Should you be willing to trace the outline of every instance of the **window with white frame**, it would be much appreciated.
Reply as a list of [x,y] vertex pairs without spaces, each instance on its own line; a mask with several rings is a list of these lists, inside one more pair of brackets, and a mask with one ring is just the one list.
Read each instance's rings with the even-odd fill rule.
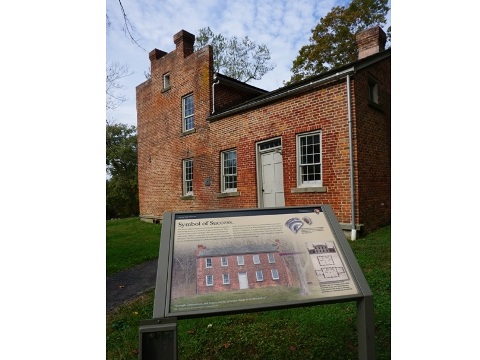
[[185,132],[194,129],[194,110],[193,93],[182,98],[182,108],[183,128],[183,132]]
[[279,274],[277,269],[272,269],[271,272],[273,281],[274,280],[278,280],[279,278]]
[[183,193],[185,196],[189,195],[193,195],[193,159],[185,159],[187,160],[183,160]]
[[226,257],[221,257],[221,265],[225,267],[228,266],[228,258]]
[[275,263],[275,259],[274,254],[268,254],[268,262],[271,263]]
[[259,271],[256,271],[256,280],[259,281],[263,281],[263,272],[261,270],[257,270]]
[[297,135],[297,176],[298,186],[322,186],[321,161],[321,132],[319,131]]
[[212,258],[207,258],[205,259],[206,261],[206,268],[212,268]]
[[237,256],[237,264],[240,265],[244,265],[244,257],[242,256]]
[[213,275],[206,275],[206,286],[213,286]]
[[230,284],[229,274],[223,274],[223,284]]
[[223,192],[237,192],[237,150],[230,150],[221,152],[221,173],[222,177],[221,190]]
[[163,75],[163,89],[165,90],[170,88],[170,73],[167,73]]
[[253,263],[256,264],[260,264],[260,258],[258,254],[254,254],[256,255],[253,255]]

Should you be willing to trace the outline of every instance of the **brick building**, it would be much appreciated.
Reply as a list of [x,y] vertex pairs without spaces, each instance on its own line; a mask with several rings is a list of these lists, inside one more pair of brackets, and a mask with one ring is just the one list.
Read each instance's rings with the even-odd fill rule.
[[197,293],[203,293],[233,290],[265,287],[282,285],[285,286],[291,285],[286,265],[283,258],[279,255],[278,242],[275,244],[270,244],[251,246],[220,248],[209,249],[200,244],[196,250],[197,284]]
[[378,26],[357,34],[359,59],[354,62],[274,91],[268,92],[213,72],[212,48],[208,46],[193,52],[194,36],[183,30],[174,35],[175,50],[169,53],[156,49],[150,52],[151,78],[137,87],[138,165],[140,216],[143,220],[160,221],[165,211],[178,211],[330,204],[347,235],[355,238],[358,230],[369,231],[390,223],[391,204],[390,195],[390,134],[391,128],[390,85],[391,50],[384,50],[386,35]]

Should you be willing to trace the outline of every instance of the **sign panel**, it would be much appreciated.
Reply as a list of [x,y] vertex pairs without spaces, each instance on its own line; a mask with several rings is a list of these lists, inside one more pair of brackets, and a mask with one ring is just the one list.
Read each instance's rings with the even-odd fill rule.
[[[298,304],[326,302],[330,300],[349,299],[361,297],[362,293],[351,267],[351,251],[338,225],[334,232],[335,219],[331,210],[326,212],[324,206],[305,207],[176,213],[170,213],[165,228],[169,233],[168,257],[161,253],[159,260],[159,272],[167,273],[166,281],[157,283],[155,305],[157,316],[174,316],[178,317],[213,312],[230,312],[256,308],[280,307]],[[159,285],[165,285],[166,290],[158,289]],[[159,305],[165,315],[158,313]],[[157,303],[165,299],[165,305]],[[166,244],[162,244],[164,250],[168,249]],[[162,235],[162,243],[167,239]]]

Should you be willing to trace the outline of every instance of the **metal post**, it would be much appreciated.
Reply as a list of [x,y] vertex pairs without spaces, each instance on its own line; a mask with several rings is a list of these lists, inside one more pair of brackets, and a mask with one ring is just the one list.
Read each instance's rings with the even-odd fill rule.
[[375,340],[374,315],[373,296],[364,296],[361,300],[357,301],[357,321],[358,343],[359,360],[375,360]]
[[176,318],[170,319],[160,319],[144,320],[141,325],[139,331],[139,360],[177,360],[177,325]]

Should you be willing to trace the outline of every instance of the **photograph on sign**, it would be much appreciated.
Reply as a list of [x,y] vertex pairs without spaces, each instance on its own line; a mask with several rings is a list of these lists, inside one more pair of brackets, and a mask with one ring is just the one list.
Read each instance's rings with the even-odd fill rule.
[[230,310],[237,307],[281,305],[285,303],[304,302],[359,294],[358,288],[340,247],[321,208],[299,208],[280,211],[229,212],[221,213],[177,214],[174,220],[174,239],[171,263],[169,310],[171,314],[189,312],[215,310]]

